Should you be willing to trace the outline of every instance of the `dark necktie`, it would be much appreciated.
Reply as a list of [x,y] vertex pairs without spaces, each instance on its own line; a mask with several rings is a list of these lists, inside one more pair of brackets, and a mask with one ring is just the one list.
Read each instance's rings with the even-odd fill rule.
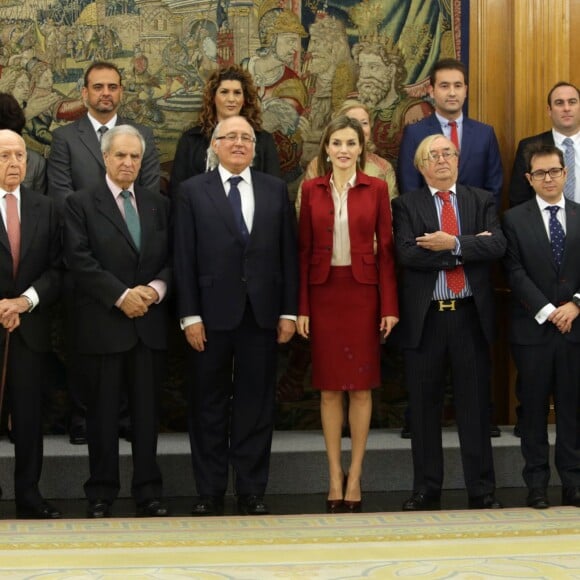
[[456,121],[449,121],[448,124],[451,130],[450,133],[450,138],[459,153],[460,148],[457,125]]
[[124,190],[120,192],[123,199],[123,203],[126,223],[131,236],[137,249],[140,250],[141,230],[139,217],[131,201],[132,195],[130,191]]
[[550,206],[546,208],[550,213],[549,225],[550,240],[555,263],[559,266],[562,261],[566,236],[562,225],[558,219],[557,215],[560,208],[559,206]]
[[104,125],[100,127],[99,127],[98,131],[99,135],[99,142],[101,142],[103,135],[108,131],[108,127]]
[[5,193],[6,209],[6,227],[13,263],[13,274],[15,277],[18,269],[20,254],[21,233],[20,230],[20,222],[18,214],[18,205],[17,198],[11,193]]
[[565,164],[567,171],[566,181],[564,187],[564,194],[567,199],[574,200],[575,196],[576,183],[575,168],[575,152],[573,139],[565,138],[563,144],[565,149],[564,154]]
[[231,205],[236,223],[244,241],[246,243],[249,237],[249,233],[243,216],[241,202],[241,197],[238,185],[242,178],[238,176],[233,176],[229,178],[230,184],[230,190],[228,196],[229,201]]
[[[441,212],[441,223],[442,231],[454,236],[459,235],[457,219],[454,208],[450,199],[450,191],[445,192],[437,192],[437,196],[443,201],[443,206]],[[448,288],[456,295],[460,293],[465,288],[465,277],[463,267],[459,265],[452,269],[445,271]]]

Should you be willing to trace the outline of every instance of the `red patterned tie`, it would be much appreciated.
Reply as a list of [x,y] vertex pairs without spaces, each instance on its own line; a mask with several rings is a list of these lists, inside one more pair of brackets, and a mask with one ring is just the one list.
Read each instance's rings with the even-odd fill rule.
[[20,256],[20,243],[21,239],[20,232],[20,222],[18,214],[17,199],[12,193],[5,193],[6,209],[6,226],[13,262],[13,273],[16,277]]
[[[457,219],[454,208],[450,200],[450,191],[444,192],[437,192],[437,196],[443,201],[443,206],[441,212],[441,226],[443,231],[454,236],[459,235]],[[446,270],[447,287],[455,294],[459,294],[465,287],[465,278],[463,266],[457,266],[451,270]]]
[[456,121],[449,121],[448,124],[451,128],[450,137],[451,140],[455,146],[458,152],[460,148],[458,134],[457,125]]

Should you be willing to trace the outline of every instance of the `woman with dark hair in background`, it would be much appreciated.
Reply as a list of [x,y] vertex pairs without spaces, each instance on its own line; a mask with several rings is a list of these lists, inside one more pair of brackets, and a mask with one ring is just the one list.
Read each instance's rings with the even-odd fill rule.
[[242,116],[246,118],[254,130],[256,137],[255,157],[252,167],[259,171],[280,177],[280,165],[274,141],[270,134],[262,130],[262,115],[256,88],[250,74],[236,64],[213,72],[205,85],[202,108],[197,125],[184,132],[178,143],[173,163],[170,187],[170,194],[175,194],[180,183],[193,176],[206,172],[209,168],[207,164],[207,152],[213,130],[220,121],[233,116]]
[[[398,321],[398,306],[396,288],[394,250],[388,189],[385,181],[365,175],[365,139],[363,129],[359,121],[341,115],[330,122],[323,135],[317,162],[325,175],[303,182],[299,224],[300,289],[297,328],[300,335],[312,341],[312,387],[321,391],[321,417],[329,469],[329,491],[326,511],[361,511],[362,500],[360,481],[372,410],[371,390],[381,385],[379,336],[387,337]],[[351,463],[346,477],[341,464],[341,434],[343,422],[343,394],[346,390],[349,396],[348,417],[352,443]]]

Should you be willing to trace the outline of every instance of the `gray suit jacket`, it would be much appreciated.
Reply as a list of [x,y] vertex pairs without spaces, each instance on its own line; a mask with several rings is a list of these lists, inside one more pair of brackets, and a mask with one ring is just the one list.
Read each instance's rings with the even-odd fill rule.
[[[66,197],[75,191],[92,187],[100,183],[105,174],[105,167],[98,140],[87,114],[78,120],[65,126],[57,128],[53,133],[53,139],[47,167],[48,183],[48,195],[53,198],[57,211],[63,214]],[[132,122],[126,119],[118,117],[116,125],[128,124],[137,128],[145,138],[146,148],[141,169],[136,183],[152,191],[160,192],[160,164],[152,130],[147,127]]]
[[[420,248],[415,241],[416,237],[440,229],[436,208],[430,190],[426,186],[392,200],[394,234],[398,260],[403,270],[402,283],[399,283],[401,315],[402,346],[416,349],[421,338],[425,317],[431,301],[439,271],[453,268],[456,264],[456,257],[449,251],[436,252]],[[482,329],[487,340],[491,342],[494,336],[495,324],[493,289],[490,275],[492,262],[502,257],[506,247],[506,241],[501,229],[492,195],[485,190],[458,185],[456,190],[461,228],[460,243],[465,274],[472,289]],[[489,231],[492,236],[477,236],[482,231]]]

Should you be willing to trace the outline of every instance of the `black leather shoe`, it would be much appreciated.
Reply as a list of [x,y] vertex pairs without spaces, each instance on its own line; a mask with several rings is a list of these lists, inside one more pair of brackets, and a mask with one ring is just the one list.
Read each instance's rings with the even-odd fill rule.
[[169,513],[168,507],[164,504],[158,499],[153,499],[148,501],[147,501],[142,504],[138,505],[136,513],[137,517],[166,517]]
[[403,503],[402,508],[403,511],[417,511],[440,510],[441,508],[440,497],[436,496],[430,496],[422,492],[413,492],[412,496]]
[[17,506],[16,511],[17,517],[23,519],[59,519],[62,517],[62,513],[58,509],[44,500],[41,504],[32,506],[28,505]]
[[69,435],[69,440],[71,444],[76,445],[82,445],[87,444],[86,433],[86,429],[82,426],[76,426],[70,428]]
[[238,513],[241,515],[267,515],[270,513],[267,505],[264,501],[262,496],[254,495],[244,495],[238,497],[237,505],[238,507]]
[[404,439],[411,439],[412,437],[410,428],[409,423],[405,422],[401,430],[400,436]]
[[469,509],[502,509],[503,507],[502,503],[492,494],[487,494],[477,497],[470,497],[468,501],[468,505]]
[[546,509],[550,507],[550,505],[545,488],[531,488],[529,491],[526,502],[528,507],[536,509]]
[[580,507],[580,487],[566,487],[562,489],[562,504],[566,506],[571,506]]
[[519,423],[516,423],[514,426],[513,431],[513,435],[518,438],[521,438],[521,433]]
[[490,437],[492,438],[496,438],[501,437],[501,430],[499,426],[495,424],[490,424]]
[[201,496],[197,502],[194,505],[191,512],[193,516],[221,516],[224,512],[224,501],[222,496]]
[[111,505],[106,500],[98,499],[90,502],[87,511],[87,517],[96,519],[110,517],[111,515]]
[[119,429],[119,438],[122,439],[126,440],[127,442],[131,442],[133,437],[132,430],[131,426],[120,426]]

